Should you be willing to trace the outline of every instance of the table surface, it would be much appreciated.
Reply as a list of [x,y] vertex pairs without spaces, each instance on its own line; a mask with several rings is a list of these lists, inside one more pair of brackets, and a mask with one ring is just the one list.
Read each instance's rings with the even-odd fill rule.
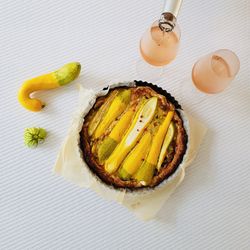
[[[175,61],[164,69],[163,78],[154,82],[171,92],[182,103],[180,88],[189,78],[193,63],[201,56],[216,49],[225,48],[231,49],[239,56],[241,63],[240,73],[228,89],[220,95],[212,97],[208,96],[201,104],[195,105],[192,99],[184,108],[207,125],[209,130],[196,159],[187,172],[185,180],[168,201],[159,214],[159,218],[146,223],[138,220],[128,211],[118,204],[104,200],[90,190],[81,189],[55,175],[51,172],[57,153],[69,127],[73,112],[77,105],[78,91],[75,84],[51,91],[40,93],[39,97],[47,103],[46,109],[39,113],[32,113],[25,110],[18,104],[16,96],[19,87],[23,80],[55,69],[70,61],[80,61],[83,66],[82,76],[78,82],[89,88],[99,89],[107,85],[110,80],[119,79],[136,79],[135,63],[139,57],[138,48],[139,39],[144,31],[160,15],[163,5],[163,0],[131,1],[118,0],[94,1],[90,0],[52,1],[0,1],[0,40],[1,110],[0,196],[0,249],[249,249],[250,215],[250,203],[249,199],[250,185],[249,129],[250,125],[250,77],[249,70],[250,45],[249,0],[205,1],[184,1],[179,18],[179,23],[182,31],[181,48]],[[45,143],[33,151],[23,146],[23,132],[25,127],[39,126],[46,128],[49,134]]]

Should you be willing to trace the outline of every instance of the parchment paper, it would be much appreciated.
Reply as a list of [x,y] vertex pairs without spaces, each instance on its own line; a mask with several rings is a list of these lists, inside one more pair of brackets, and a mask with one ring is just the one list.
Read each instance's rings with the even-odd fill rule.
[[[153,219],[170,196],[183,180],[185,176],[185,168],[190,165],[194,159],[207,130],[203,124],[184,112],[180,111],[183,119],[185,128],[188,134],[188,141],[187,150],[182,162],[174,174],[156,188],[138,192],[127,192],[124,190],[118,190],[106,185],[95,176],[89,169],[83,158],[82,153],[79,147],[79,136],[85,116],[94,104],[97,97],[108,93],[109,88],[97,93],[90,89],[86,89],[79,85],[79,107],[75,113],[67,136],[62,145],[58,155],[54,169],[54,172],[81,187],[91,189],[107,200],[113,200],[121,204],[126,207],[131,211],[139,218],[143,220],[148,220]],[[112,88],[118,86],[133,86],[134,82],[122,82],[124,83],[112,84],[108,87]]]

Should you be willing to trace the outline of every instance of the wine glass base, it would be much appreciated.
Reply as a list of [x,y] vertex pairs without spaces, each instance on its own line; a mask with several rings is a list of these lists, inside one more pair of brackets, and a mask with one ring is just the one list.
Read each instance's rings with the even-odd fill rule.
[[152,82],[161,78],[163,74],[163,68],[162,66],[156,67],[158,66],[153,66],[140,59],[138,59],[136,63],[136,68],[137,78],[140,80],[150,81]]
[[199,89],[197,89],[193,83],[191,78],[188,78],[181,81],[180,91],[181,93],[181,100],[184,105],[194,105],[199,104],[205,101],[209,95],[209,94],[201,92]]

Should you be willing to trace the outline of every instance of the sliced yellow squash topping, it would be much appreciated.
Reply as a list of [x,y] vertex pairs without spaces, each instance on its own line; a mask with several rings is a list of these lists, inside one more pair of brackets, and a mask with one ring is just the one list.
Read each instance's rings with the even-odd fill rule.
[[121,140],[124,134],[128,128],[134,114],[135,113],[131,110],[129,110],[123,114],[121,118],[114,127],[108,137],[106,137],[99,147],[98,152],[98,158],[100,162],[102,162],[108,158],[111,154],[115,148]]
[[97,138],[104,134],[104,133],[111,123],[121,114],[122,114],[127,107],[130,101],[131,97],[131,90],[122,90],[114,99],[111,104],[108,110],[103,119],[98,126],[94,133],[94,138]]
[[151,98],[145,102],[137,112],[135,117],[129,129],[121,141],[107,160],[106,159],[105,165],[105,169],[108,173],[112,173],[116,172],[122,162],[127,155],[132,149],[140,138],[142,134],[144,129],[151,121],[154,115],[157,105],[157,97],[153,97]]
[[175,131],[174,123],[172,122],[171,122],[166,135],[162,146],[160,154],[157,165],[157,170],[159,171],[164,160],[166,156],[168,148],[170,144],[173,139]]
[[119,175],[121,179],[126,180],[130,179],[136,172],[141,165],[145,158],[149,149],[152,137],[150,133],[148,132],[146,132],[143,136],[139,143],[138,143],[132,151],[126,158],[123,163],[121,168],[119,170]]
[[112,130],[109,136],[113,139],[118,142],[120,142],[125,133],[128,128],[133,117],[134,113],[132,110],[128,110],[121,118],[117,123],[113,129]]
[[153,177],[155,169],[156,168],[160,152],[163,142],[164,139],[172,119],[174,114],[174,111],[169,111],[163,122],[160,126],[154,137],[153,137],[151,146],[147,157],[137,172],[135,176],[135,179],[140,182],[144,185],[149,185]]
[[111,92],[111,93],[107,99],[104,103],[99,109],[96,113],[92,120],[90,122],[88,129],[88,133],[91,137],[94,132],[108,109],[108,108],[115,97],[119,91],[115,90]]

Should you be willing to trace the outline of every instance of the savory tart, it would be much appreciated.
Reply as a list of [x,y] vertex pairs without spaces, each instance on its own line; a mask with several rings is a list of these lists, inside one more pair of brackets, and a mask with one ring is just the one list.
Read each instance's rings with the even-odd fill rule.
[[182,118],[178,110],[180,107],[173,97],[161,89],[151,84],[137,82],[136,86],[128,87],[117,87],[110,90],[107,95],[98,97],[94,105],[85,117],[82,129],[80,133],[80,145],[84,159],[92,172],[100,178],[103,182],[116,188],[136,189],[146,187],[155,187],[174,173],[181,162],[186,151],[187,135],[184,127]]

